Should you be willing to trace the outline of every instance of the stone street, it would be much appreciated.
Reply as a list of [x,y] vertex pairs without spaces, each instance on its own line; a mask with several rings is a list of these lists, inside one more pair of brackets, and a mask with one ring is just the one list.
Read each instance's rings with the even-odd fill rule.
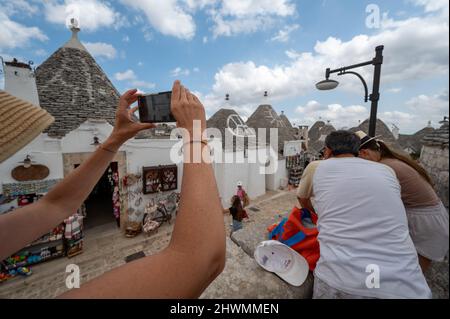
[[[294,298],[298,299],[311,298],[313,278],[311,274],[303,285],[298,288],[290,286],[274,275],[265,271],[257,265],[252,256],[257,243],[265,239],[267,226],[279,221],[281,217],[289,213],[296,202],[295,191],[280,191],[270,192],[252,201],[251,205],[248,210],[249,220],[244,223],[244,228],[227,238],[227,261],[223,273],[206,289],[201,298],[234,298],[238,299],[253,298],[281,299],[288,298]],[[0,298],[54,298],[67,291],[65,283],[66,275],[66,265],[75,264],[80,267],[82,284],[110,270],[125,264],[125,258],[130,255],[142,251],[148,256],[157,253],[168,245],[173,227],[173,223],[164,225],[153,235],[148,237],[142,234],[132,239],[125,238],[115,226],[111,224],[91,230],[86,234],[83,253],[70,259],[62,258],[32,267],[33,274],[29,277],[19,277],[0,284]],[[427,275],[427,279],[433,291],[434,298],[448,298],[449,285],[448,276],[449,266],[448,259],[443,263],[435,263]],[[231,216],[225,216],[225,225],[229,235]]]

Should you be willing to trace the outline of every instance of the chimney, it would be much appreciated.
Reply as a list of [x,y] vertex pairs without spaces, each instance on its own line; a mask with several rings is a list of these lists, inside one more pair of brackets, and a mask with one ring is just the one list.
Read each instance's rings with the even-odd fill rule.
[[80,41],[78,37],[78,33],[80,32],[80,29],[78,25],[78,21],[76,19],[72,18],[71,20],[71,24],[70,29],[72,33],[71,39],[62,47],[69,48],[71,48],[80,50],[88,52],[87,51],[87,50]]
[[39,98],[36,83],[35,75],[34,71],[31,67],[33,64],[32,60],[27,63],[19,62],[15,57],[12,61],[3,63],[3,70],[5,81],[5,91],[12,95],[21,99],[29,102],[39,107]]

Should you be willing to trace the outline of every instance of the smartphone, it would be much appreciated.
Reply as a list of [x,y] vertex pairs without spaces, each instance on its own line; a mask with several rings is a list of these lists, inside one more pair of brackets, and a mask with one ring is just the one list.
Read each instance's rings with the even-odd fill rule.
[[143,95],[138,98],[138,105],[140,122],[145,123],[152,123],[173,122],[177,122],[171,112],[171,98],[172,92],[162,92],[162,93]]

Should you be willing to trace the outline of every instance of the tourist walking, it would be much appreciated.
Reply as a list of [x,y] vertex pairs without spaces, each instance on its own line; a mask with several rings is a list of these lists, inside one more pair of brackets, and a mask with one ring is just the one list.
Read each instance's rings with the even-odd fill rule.
[[406,210],[410,234],[419,255],[419,260],[423,273],[428,269],[432,261],[443,261],[449,250],[449,217],[448,212],[434,190],[431,178],[423,167],[407,155],[402,154],[390,147],[385,143],[370,137],[360,130],[356,134],[360,137],[361,141],[359,156],[365,159],[381,163],[386,165],[393,169],[399,181],[401,188],[401,197]]
[[247,207],[250,203],[250,201],[248,195],[243,187],[243,184],[240,180],[237,184],[237,190],[236,195],[240,198],[243,207]]
[[[409,233],[405,210],[401,198],[400,187],[394,172],[388,166],[358,158],[360,143],[360,139],[353,133],[346,131],[336,131],[327,136],[325,143],[324,160],[310,163],[303,174],[298,190],[298,196],[301,206],[315,211],[318,216],[318,239],[320,246],[320,257],[314,273],[315,277],[313,298],[431,298],[431,292],[419,265],[417,254]],[[310,199],[314,197],[314,207]]]
[[241,198],[240,200],[239,196],[236,195],[232,197],[231,202],[231,206],[229,209],[225,210],[225,213],[229,213],[232,217],[232,232],[234,232],[243,228],[243,220],[246,214],[244,209],[242,205]]

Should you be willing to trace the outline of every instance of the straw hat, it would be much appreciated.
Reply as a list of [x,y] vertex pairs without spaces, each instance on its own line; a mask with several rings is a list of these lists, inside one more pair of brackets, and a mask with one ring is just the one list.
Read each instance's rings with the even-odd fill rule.
[[382,136],[380,135],[373,137],[371,137],[364,132],[362,131],[358,131],[354,133],[360,138],[361,142],[360,149],[365,145],[373,140],[376,140]]
[[54,122],[54,118],[46,111],[41,108],[30,103],[17,98],[0,89],[0,164],[13,155],[33,140],[50,125]]

